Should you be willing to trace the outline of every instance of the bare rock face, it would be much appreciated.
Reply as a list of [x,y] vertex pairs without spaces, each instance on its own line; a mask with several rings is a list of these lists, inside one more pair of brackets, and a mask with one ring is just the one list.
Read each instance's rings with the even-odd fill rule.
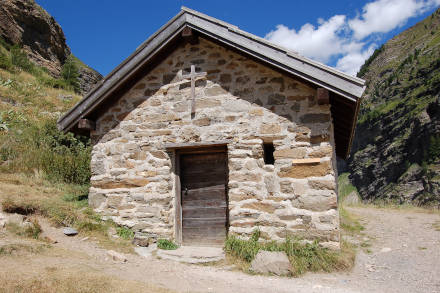
[[[59,77],[64,63],[71,52],[69,47],[67,46],[65,36],[61,27],[55,20],[55,19],[33,0],[0,0],[0,36],[7,42],[11,44],[17,44],[23,47],[32,61],[38,65],[47,68],[52,76]],[[102,80],[102,75],[88,67],[81,65],[79,68],[80,94],[85,94],[90,91],[97,81]]]
[[359,76],[367,80],[367,88],[364,95],[350,157],[347,162],[347,169],[340,163],[341,171],[349,171],[351,183],[357,188],[362,199],[368,201],[381,200],[422,205],[438,206],[440,202],[440,85],[438,78],[440,71],[440,50],[438,50],[440,34],[440,8],[432,15],[390,40],[374,53],[360,71]]
[[48,13],[32,0],[0,0],[0,35],[9,43],[22,45],[32,61],[43,67],[47,68],[52,75],[57,76],[60,74],[62,65],[66,59],[70,54],[70,50],[66,43],[64,34],[59,24]]
[[84,95],[90,91],[94,86],[96,83],[102,79],[102,75],[97,72],[94,70],[88,67],[80,67],[79,70],[80,90],[80,92]]

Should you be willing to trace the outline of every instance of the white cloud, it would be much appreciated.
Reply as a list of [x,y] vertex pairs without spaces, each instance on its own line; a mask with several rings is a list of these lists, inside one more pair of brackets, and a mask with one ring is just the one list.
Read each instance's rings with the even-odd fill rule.
[[353,19],[348,21],[348,25],[353,32],[354,37],[357,39],[362,39],[374,33],[385,33],[390,31],[405,24],[409,18],[419,15],[435,5],[439,0],[419,1],[421,0],[379,0],[367,4],[363,7],[363,11],[361,15]]
[[380,33],[385,33],[390,31],[405,24],[409,18],[417,16],[439,5],[440,5],[440,0],[376,0],[376,1],[368,3],[363,7],[361,14],[352,19],[347,19],[346,15],[336,15],[326,20],[322,19],[318,19],[317,26],[307,23],[302,26],[298,31],[281,24],[277,25],[276,29],[268,33],[265,38],[271,41],[315,60],[325,63],[327,63],[337,57],[336,68],[352,75],[356,74],[360,67],[364,62],[374,51],[377,46],[373,43],[372,39],[380,40],[381,36]]
[[336,66],[337,69],[351,75],[356,75],[360,68],[364,63],[366,59],[372,55],[377,46],[373,44],[365,50],[361,51],[353,51],[348,53],[339,59],[338,60]]
[[301,53],[320,62],[328,62],[331,56],[339,53],[344,48],[344,39],[340,38],[339,34],[341,33],[346,25],[346,18],[342,15],[335,15],[327,21],[320,19],[319,21],[319,25],[316,29],[312,24],[308,23],[302,26],[300,30],[290,29],[283,25],[278,25],[276,30],[269,32],[266,36],[267,39],[282,46]]

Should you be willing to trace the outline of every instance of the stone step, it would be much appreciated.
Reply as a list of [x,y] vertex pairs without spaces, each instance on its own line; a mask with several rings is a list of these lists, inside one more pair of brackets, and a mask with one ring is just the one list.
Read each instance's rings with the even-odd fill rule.
[[176,261],[187,263],[204,263],[215,262],[223,260],[225,256],[223,249],[218,247],[206,247],[186,246],[182,246],[175,250],[165,250],[157,249],[157,256],[161,258]]

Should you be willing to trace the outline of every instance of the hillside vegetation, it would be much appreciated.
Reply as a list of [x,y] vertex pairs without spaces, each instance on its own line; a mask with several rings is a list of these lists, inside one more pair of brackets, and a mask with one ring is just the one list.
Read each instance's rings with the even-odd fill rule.
[[400,203],[409,202],[426,205],[438,205],[440,201],[440,9],[424,20],[393,38],[376,51],[365,63],[358,75],[367,81],[367,87],[362,104],[351,155],[348,161],[348,170],[339,171],[350,171],[350,177],[363,199],[373,201],[379,199]]
[[63,134],[56,129],[56,119],[82,97],[74,92],[78,85],[78,71],[74,60],[68,62],[63,66],[62,77],[57,79],[50,76],[45,69],[34,64],[28,60],[26,55],[18,46],[9,46],[4,43],[0,47],[0,172],[21,172],[26,173],[43,172],[49,180],[80,184],[87,184],[89,179],[89,139],[84,137],[75,137],[71,134]]

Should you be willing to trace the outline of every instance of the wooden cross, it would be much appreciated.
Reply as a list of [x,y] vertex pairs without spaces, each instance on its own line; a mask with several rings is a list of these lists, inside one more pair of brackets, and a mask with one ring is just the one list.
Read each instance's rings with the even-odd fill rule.
[[195,81],[202,78],[206,76],[207,74],[206,72],[202,72],[196,73],[195,69],[195,65],[191,65],[191,71],[189,74],[183,75],[180,77],[183,79],[190,79],[191,85],[191,115],[194,115],[195,113]]

